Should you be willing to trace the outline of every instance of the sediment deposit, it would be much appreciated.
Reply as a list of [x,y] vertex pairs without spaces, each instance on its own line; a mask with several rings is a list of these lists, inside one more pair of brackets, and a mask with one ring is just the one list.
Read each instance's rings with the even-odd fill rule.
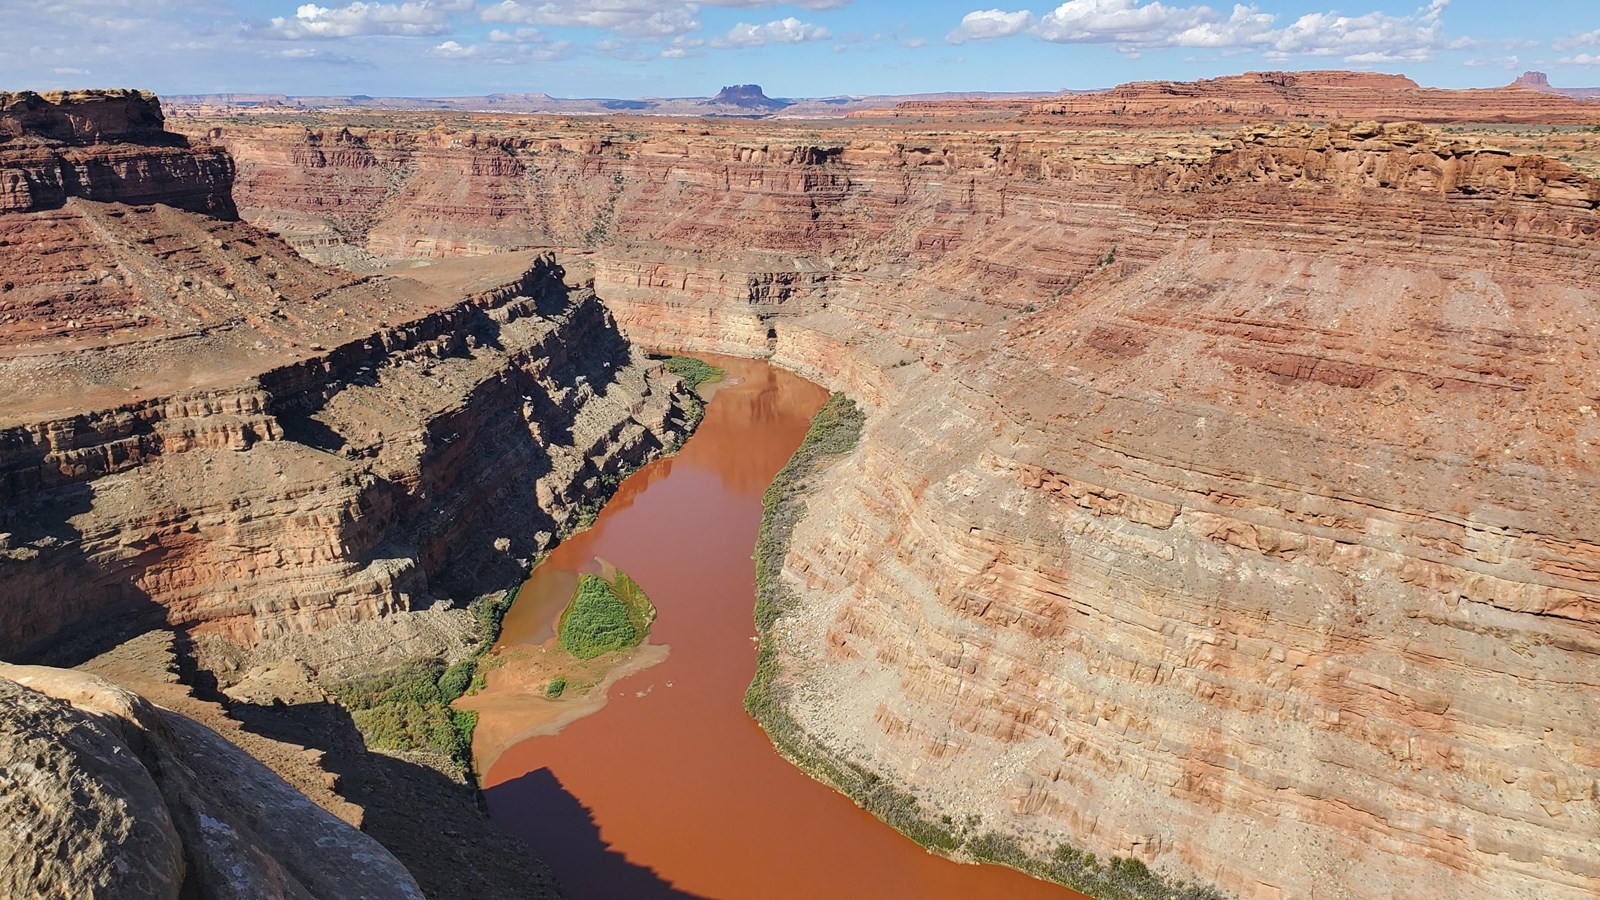
[[1595,324],[1600,187],[1565,163],[1407,124],[1256,126],[1218,134],[1071,132],[1011,123],[936,132],[910,126],[575,122],[464,117],[377,129],[219,125],[207,132],[238,159],[240,209],[317,254],[424,257],[549,245],[589,249],[596,293],[640,344],[761,355],[855,395],[870,411],[861,447],[815,486],[785,567],[806,608],[778,624],[789,710],[824,746],[918,792],[932,814],[971,815],[1043,852],[1059,840],[1257,897],[1407,893],[1585,896],[1600,887],[1592,846],[1600,825],[1593,721],[1600,721],[1600,558],[1593,443],[1600,438]]

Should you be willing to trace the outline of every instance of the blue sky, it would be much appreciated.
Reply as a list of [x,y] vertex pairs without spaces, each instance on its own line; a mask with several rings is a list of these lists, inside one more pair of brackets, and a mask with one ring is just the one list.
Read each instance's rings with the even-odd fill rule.
[[1187,79],[1263,69],[1354,68],[1407,73],[1426,85],[1457,87],[1503,84],[1525,69],[1544,70],[1558,86],[1600,86],[1600,2],[1585,0],[1511,4],[1497,0],[1260,0],[1246,4],[1169,0],[1072,0],[1050,3],[937,0],[914,4],[847,0],[664,0],[316,0],[0,0],[6,38],[0,45],[0,89],[131,86],[167,93],[240,92],[438,96],[524,91],[586,97],[704,96],[726,83],[758,82],[774,97],[970,90],[1044,90],[1103,87],[1135,79]]

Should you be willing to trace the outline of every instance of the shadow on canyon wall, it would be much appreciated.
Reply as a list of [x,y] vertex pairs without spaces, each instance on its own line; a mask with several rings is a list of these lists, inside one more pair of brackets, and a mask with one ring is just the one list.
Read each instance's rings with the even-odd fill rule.
[[[165,625],[167,611],[136,583],[139,575],[159,558],[159,548],[137,549],[127,556],[108,561],[90,559],[83,549],[84,536],[71,520],[93,509],[93,487],[87,482],[52,487],[0,508],[0,586],[0,659],[20,663],[39,663],[64,667],[76,666],[138,635]],[[44,602],[27,602],[38,597]]]
[[[628,356],[628,343],[604,309],[590,297],[574,297],[558,268],[531,277],[524,287],[541,315],[585,317],[578,346],[551,337],[522,350],[549,368],[513,361],[486,380],[465,383],[466,401],[420,422],[422,442],[417,484],[407,485],[373,472],[358,500],[365,515],[345,528],[341,540],[349,573],[361,572],[377,559],[415,558],[416,572],[396,588],[408,595],[414,608],[467,599],[518,582],[525,573],[524,562],[540,552],[537,535],[557,533],[558,521],[540,504],[536,483],[554,469],[550,448],[561,445],[585,454],[596,435],[577,430],[578,391],[607,399]],[[75,519],[95,511],[95,482],[89,481],[29,489],[0,511],[0,640],[0,658],[73,667],[151,628],[184,626],[205,619],[207,603],[196,605],[179,621],[144,586],[151,569],[183,569],[185,546],[206,546],[209,537],[184,508],[142,511],[185,533],[179,546],[164,536],[151,536],[147,546],[111,543],[80,532]],[[375,453],[371,435],[340,434],[338,420],[318,417],[331,400],[352,385],[379,385],[385,364],[404,342],[447,332],[456,337],[443,359],[485,352],[505,353],[502,324],[481,308],[468,307],[403,337],[369,338],[334,350],[324,361],[293,364],[260,377],[287,442],[353,460]],[[580,495],[605,489],[599,482],[615,474],[585,460],[574,481],[580,496],[562,498],[574,506],[595,498]],[[51,464],[40,454],[34,465]]]

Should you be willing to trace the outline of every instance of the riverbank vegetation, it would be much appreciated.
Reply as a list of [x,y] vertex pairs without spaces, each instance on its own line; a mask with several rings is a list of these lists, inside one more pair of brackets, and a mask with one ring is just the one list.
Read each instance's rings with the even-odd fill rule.
[[471,739],[477,713],[451,708],[455,699],[482,688],[484,672],[492,666],[485,657],[499,635],[505,615],[516,595],[516,587],[501,594],[484,596],[470,606],[473,625],[465,640],[472,650],[468,656],[449,665],[437,659],[416,659],[388,671],[342,681],[331,688],[332,695],[347,709],[369,748],[394,752],[438,752],[448,757],[464,778],[472,778]]
[[682,379],[690,391],[697,392],[701,385],[721,380],[725,375],[724,370],[697,358],[686,356],[669,356],[664,359],[663,364],[668,371]]
[[[487,672],[505,661],[501,656],[489,654],[501,633],[504,618],[521,587],[521,581],[503,593],[485,596],[470,604],[471,624],[463,639],[470,651],[466,657],[448,665],[437,659],[414,659],[386,671],[350,679],[328,686],[329,693],[349,711],[368,748],[392,752],[431,752],[446,756],[466,781],[475,782],[471,751],[477,712],[452,708],[455,700],[483,689]],[[637,646],[646,637],[657,612],[637,583],[620,571],[610,582],[592,576],[623,609],[621,620],[633,634],[616,648]],[[693,357],[673,356],[664,359],[665,368],[683,380],[689,390],[691,418],[685,432],[692,432],[704,414],[704,403],[696,389],[725,375],[721,369]],[[634,468],[601,477],[595,497],[576,512],[559,535],[561,539],[592,524],[619,484]],[[567,692],[568,678],[559,674],[546,685],[546,696],[553,700]],[[598,638],[593,634],[579,642],[586,652],[592,652]],[[593,685],[574,682],[574,689]]]
[[976,815],[964,820],[934,815],[916,795],[860,764],[833,754],[799,725],[787,711],[784,687],[777,679],[779,663],[773,628],[781,616],[799,601],[779,577],[796,524],[804,517],[811,480],[858,443],[865,417],[853,401],[835,392],[815,417],[805,439],[764,495],[764,511],[755,551],[757,585],[755,615],[759,639],[757,670],[745,698],[746,709],[765,731],[777,749],[798,767],[850,797],[860,806],[926,848],[942,854],[1005,865],[1107,900],[1221,900],[1213,889],[1163,878],[1135,859],[1113,858],[1104,862],[1065,843],[1046,856],[1033,854],[1014,837],[983,829]]

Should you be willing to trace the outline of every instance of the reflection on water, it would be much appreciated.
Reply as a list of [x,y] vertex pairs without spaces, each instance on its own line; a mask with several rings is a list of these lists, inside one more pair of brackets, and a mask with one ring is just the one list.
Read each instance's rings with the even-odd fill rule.
[[[645,897],[796,898],[806,897],[1069,898],[1073,893],[1000,868],[963,866],[935,857],[783,761],[741,707],[755,664],[752,552],[760,518],[762,493],[805,434],[810,418],[827,398],[824,389],[761,362],[714,357],[734,380],[717,391],[700,428],[676,457],[654,463],[623,483],[594,526],[559,546],[522,589],[506,621],[502,647],[543,643],[581,572],[596,571],[602,557],[638,580],[660,611],[650,641],[672,647],[666,661],[614,684],[606,708],[551,735],[531,738],[481,763],[491,816],[534,846],[575,898]],[[515,715],[516,703],[485,706],[485,733],[515,731],[518,722],[493,722],[495,715]]]

